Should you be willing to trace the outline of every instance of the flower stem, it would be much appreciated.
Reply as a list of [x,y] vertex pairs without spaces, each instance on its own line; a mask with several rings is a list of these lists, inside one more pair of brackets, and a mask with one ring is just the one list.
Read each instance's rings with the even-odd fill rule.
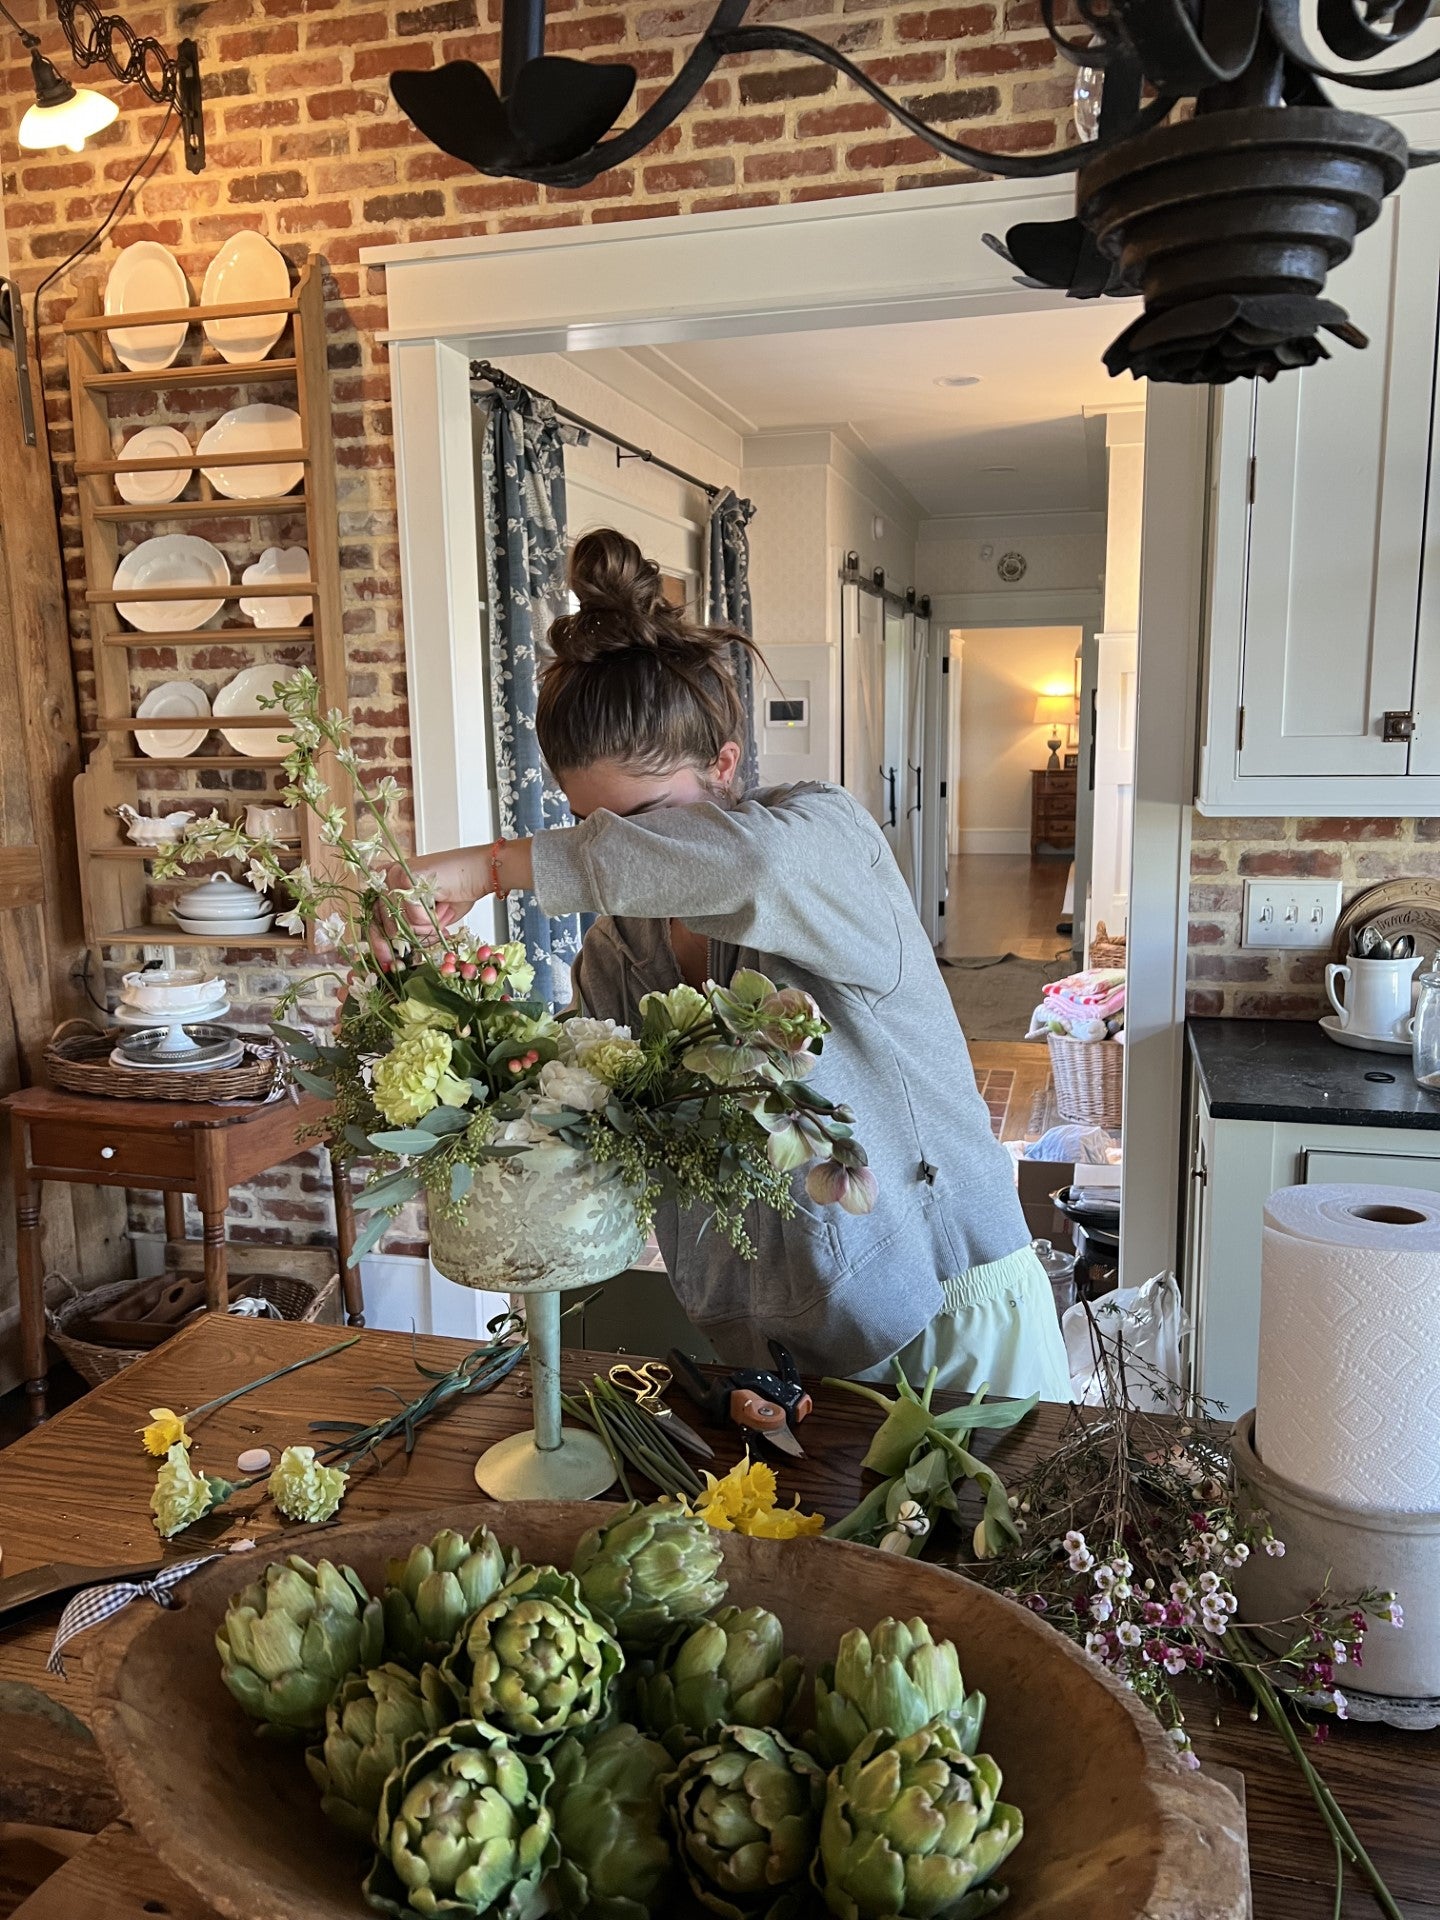
[[319,1352],[290,1363],[225,1394],[202,1404],[183,1416],[187,1424],[287,1375],[333,1356],[357,1344],[361,1336],[357,1334]]

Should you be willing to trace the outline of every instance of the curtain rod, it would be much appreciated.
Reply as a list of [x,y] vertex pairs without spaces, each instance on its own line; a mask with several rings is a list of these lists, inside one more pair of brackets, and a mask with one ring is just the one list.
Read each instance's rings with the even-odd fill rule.
[[512,398],[528,392],[548,402],[560,418],[613,446],[616,451],[617,467],[624,458],[635,458],[701,490],[712,501],[728,490],[687,472],[640,446],[590,421],[532,389],[487,361],[477,361],[470,364],[471,384],[486,383],[500,393]]

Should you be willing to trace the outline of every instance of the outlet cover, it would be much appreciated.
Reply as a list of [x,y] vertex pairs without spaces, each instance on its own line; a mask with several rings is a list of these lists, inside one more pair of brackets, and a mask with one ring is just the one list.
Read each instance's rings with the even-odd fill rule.
[[1332,944],[1342,902],[1341,882],[1247,879],[1244,884],[1244,918],[1242,946],[1248,948],[1328,950]]

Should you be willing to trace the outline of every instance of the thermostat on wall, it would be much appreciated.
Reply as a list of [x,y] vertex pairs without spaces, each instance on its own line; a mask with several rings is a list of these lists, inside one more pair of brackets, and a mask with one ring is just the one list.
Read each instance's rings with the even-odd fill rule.
[[771,698],[766,701],[766,727],[806,727],[809,721],[808,700],[804,698]]

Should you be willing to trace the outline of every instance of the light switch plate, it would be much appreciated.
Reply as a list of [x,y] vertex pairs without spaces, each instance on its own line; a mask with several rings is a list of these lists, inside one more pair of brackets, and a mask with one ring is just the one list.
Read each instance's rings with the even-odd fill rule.
[[1243,948],[1330,949],[1342,904],[1341,882],[1246,879],[1244,886]]

